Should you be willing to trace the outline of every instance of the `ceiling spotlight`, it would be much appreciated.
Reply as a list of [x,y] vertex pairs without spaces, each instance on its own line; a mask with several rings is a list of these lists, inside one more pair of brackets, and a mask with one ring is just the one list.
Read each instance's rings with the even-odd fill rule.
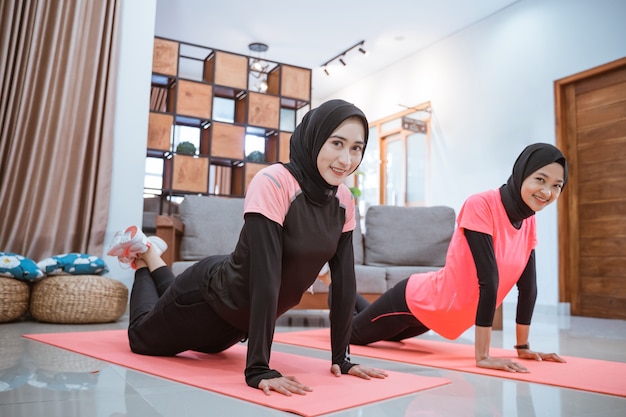
[[264,80],[262,80],[258,86],[259,92],[263,93],[267,92],[268,88],[268,85],[266,81]]
[[334,57],[320,65],[323,68],[326,75],[330,75],[327,69],[328,65],[334,62],[339,62],[343,66],[348,66],[344,59],[350,51],[357,50],[363,54],[367,54],[367,52],[364,48],[364,39],[349,48],[340,53]]

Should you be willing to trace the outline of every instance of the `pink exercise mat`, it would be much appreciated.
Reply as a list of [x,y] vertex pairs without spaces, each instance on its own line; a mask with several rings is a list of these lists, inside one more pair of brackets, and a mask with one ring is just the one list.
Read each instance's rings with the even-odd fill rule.
[[388,378],[367,380],[347,375],[338,378],[329,373],[330,361],[273,351],[270,365],[285,375],[294,375],[301,382],[311,387],[314,391],[303,396],[295,395],[288,397],[274,392],[268,397],[260,390],[249,387],[245,384],[243,371],[245,366],[246,346],[236,345],[224,352],[212,355],[193,352],[185,352],[174,357],[154,357],[135,354],[130,351],[125,330],[30,334],[24,337],[125,367],[264,406],[305,416],[317,416],[376,402],[447,384],[449,380],[441,378],[419,376],[397,372],[388,372]]
[[[524,360],[517,358],[515,351],[498,348],[490,348],[491,356],[510,358],[520,362],[531,372],[527,373],[512,373],[475,367],[474,345],[424,340],[418,337],[399,342],[379,342],[366,346],[350,346],[350,354],[373,358],[479,374],[588,391],[619,396],[626,396],[626,363],[562,356],[568,363],[560,363],[545,361]],[[317,329],[309,331],[275,333],[274,342],[326,350],[330,344],[328,329]]]

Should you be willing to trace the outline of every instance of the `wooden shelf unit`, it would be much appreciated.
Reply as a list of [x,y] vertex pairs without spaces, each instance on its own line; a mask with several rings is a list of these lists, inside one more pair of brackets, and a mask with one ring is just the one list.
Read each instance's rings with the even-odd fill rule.
[[[189,194],[214,194],[243,197],[250,180],[260,169],[271,163],[288,161],[290,136],[298,121],[310,109],[311,91],[311,69],[263,60],[263,72],[251,68],[252,62],[261,58],[223,51],[212,48],[164,38],[156,37],[154,43],[151,102],[148,134],[147,157],[155,159],[162,164],[161,186],[146,187],[146,193],[160,194],[164,199]],[[192,155],[177,153],[176,146],[185,140],[196,144],[196,153]],[[246,154],[247,135],[256,136],[258,152],[254,156]],[[263,80],[268,88],[264,92],[259,87]]]

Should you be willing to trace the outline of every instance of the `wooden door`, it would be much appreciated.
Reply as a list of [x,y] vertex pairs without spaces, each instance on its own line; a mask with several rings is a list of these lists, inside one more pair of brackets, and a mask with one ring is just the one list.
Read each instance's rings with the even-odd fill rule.
[[559,249],[559,275],[560,301],[570,303],[572,315],[626,319],[626,57],[605,65],[556,81],[555,86],[557,126],[557,146],[565,153],[569,163],[569,181],[558,203]]

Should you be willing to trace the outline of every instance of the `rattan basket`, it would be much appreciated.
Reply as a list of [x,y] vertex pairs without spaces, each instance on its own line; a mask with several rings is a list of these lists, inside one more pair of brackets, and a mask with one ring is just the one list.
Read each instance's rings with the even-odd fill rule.
[[13,321],[20,318],[27,312],[29,307],[30,291],[29,285],[26,283],[13,278],[5,277],[0,277],[0,323]]
[[103,323],[116,321],[125,313],[128,297],[128,289],[123,283],[112,278],[94,275],[60,275],[45,278],[34,285],[31,297],[30,312],[33,318],[43,322],[68,324],[91,323]]

